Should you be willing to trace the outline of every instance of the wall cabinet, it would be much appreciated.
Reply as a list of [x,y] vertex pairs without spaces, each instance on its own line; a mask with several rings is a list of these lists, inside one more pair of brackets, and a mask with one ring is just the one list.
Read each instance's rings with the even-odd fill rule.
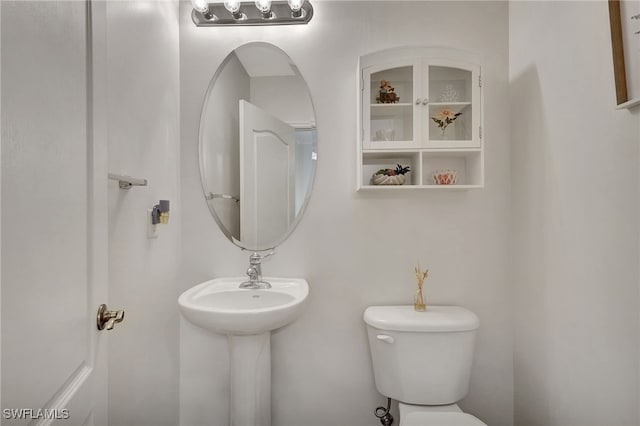
[[[483,184],[482,84],[481,65],[477,55],[453,49],[435,48],[403,48],[384,51],[361,57],[359,67],[359,97],[358,108],[360,123],[358,143],[358,189],[407,188],[480,188]],[[398,164],[411,166],[405,185],[372,185],[371,177],[379,169],[393,168]],[[456,172],[456,183],[445,185],[435,183],[434,172]]]

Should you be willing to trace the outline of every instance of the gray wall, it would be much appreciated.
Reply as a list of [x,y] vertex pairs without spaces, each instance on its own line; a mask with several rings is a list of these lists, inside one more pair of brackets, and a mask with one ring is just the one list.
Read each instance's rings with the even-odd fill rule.
[[[178,285],[181,291],[212,277],[243,275],[249,256],[228,242],[211,217],[200,190],[197,149],[200,109],[208,82],[228,52],[248,41],[267,41],[280,46],[291,56],[308,83],[316,111],[318,130],[318,171],[310,204],[296,230],[263,266],[265,275],[306,277],[312,289],[305,314],[295,323],[273,334],[273,425],[308,426],[325,424],[372,425],[377,423],[371,412],[385,400],[375,390],[362,314],[367,305],[411,303],[414,290],[413,268],[418,262],[431,270],[426,289],[427,303],[464,305],[477,313],[481,321],[470,393],[460,405],[493,426],[512,425],[512,287],[509,277],[509,192],[510,188],[508,106],[508,7],[502,2],[314,2],[316,14],[309,26],[237,28],[195,28],[190,19],[191,4],[183,1],[180,14],[181,130],[182,259],[183,269]],[[409,191],[369,194],[355,192],[357,67],[358,56],[385,48],[409,46],[447,46],[476,51],[484,55],[485,101],[486,189],[474,191]],[[180,387],[181,425],[186,426],[213,422],[223,426],[228,420],[228,358],[225,338],[200,330],[181,320],[180,343]]]
[[582,426],[597,425],[626,426],[638,424],[638,215],[639,111],[616,110],[607,2],[511,2],[509,15],[512,130],[512,151],[515,312],[515,423],[520,426]]

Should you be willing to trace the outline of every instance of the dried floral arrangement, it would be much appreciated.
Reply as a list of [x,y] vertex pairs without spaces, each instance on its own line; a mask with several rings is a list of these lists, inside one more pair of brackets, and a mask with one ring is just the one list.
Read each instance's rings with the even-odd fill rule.
[[462,115],[462,112],[455,113],[449,109],[444,109],[440,110],[435,117],[431,117],[433,121],[437,124],[440,129],[442,134],[444,135],[444,132],[449,125],[455,121],[458,117]]
[[426,305],[424,302],[422,291],[424,281],[428,276],[428,269],[422,271],[419,265],[414,268],[417,284],[417,289],[416,294],[414,300],[414,309],[417,311],[426,311]]

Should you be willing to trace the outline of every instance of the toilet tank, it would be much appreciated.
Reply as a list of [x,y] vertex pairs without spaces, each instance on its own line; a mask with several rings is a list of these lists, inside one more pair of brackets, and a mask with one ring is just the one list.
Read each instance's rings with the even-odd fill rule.
[[467,394],[473,356],[476,331],[479,326],[478,317],[472,312],[462,307],[450,306],[429,306],[425,312],[418,312],[411,306],[375,306],[365,309],[364,320],[367,325],[370,350],[376,387],[381,394],[409,404],[426,405],[438,405],[453,404],[460,400]]

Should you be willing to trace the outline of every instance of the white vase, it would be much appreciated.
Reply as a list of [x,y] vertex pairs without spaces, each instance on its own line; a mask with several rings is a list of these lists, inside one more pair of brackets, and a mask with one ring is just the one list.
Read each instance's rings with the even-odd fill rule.
[[406,181],[405,176],[401,174],[399,175],[390,176],[382,174],[374,174],[372,177],[372,183],[375,185],[403,185]]

